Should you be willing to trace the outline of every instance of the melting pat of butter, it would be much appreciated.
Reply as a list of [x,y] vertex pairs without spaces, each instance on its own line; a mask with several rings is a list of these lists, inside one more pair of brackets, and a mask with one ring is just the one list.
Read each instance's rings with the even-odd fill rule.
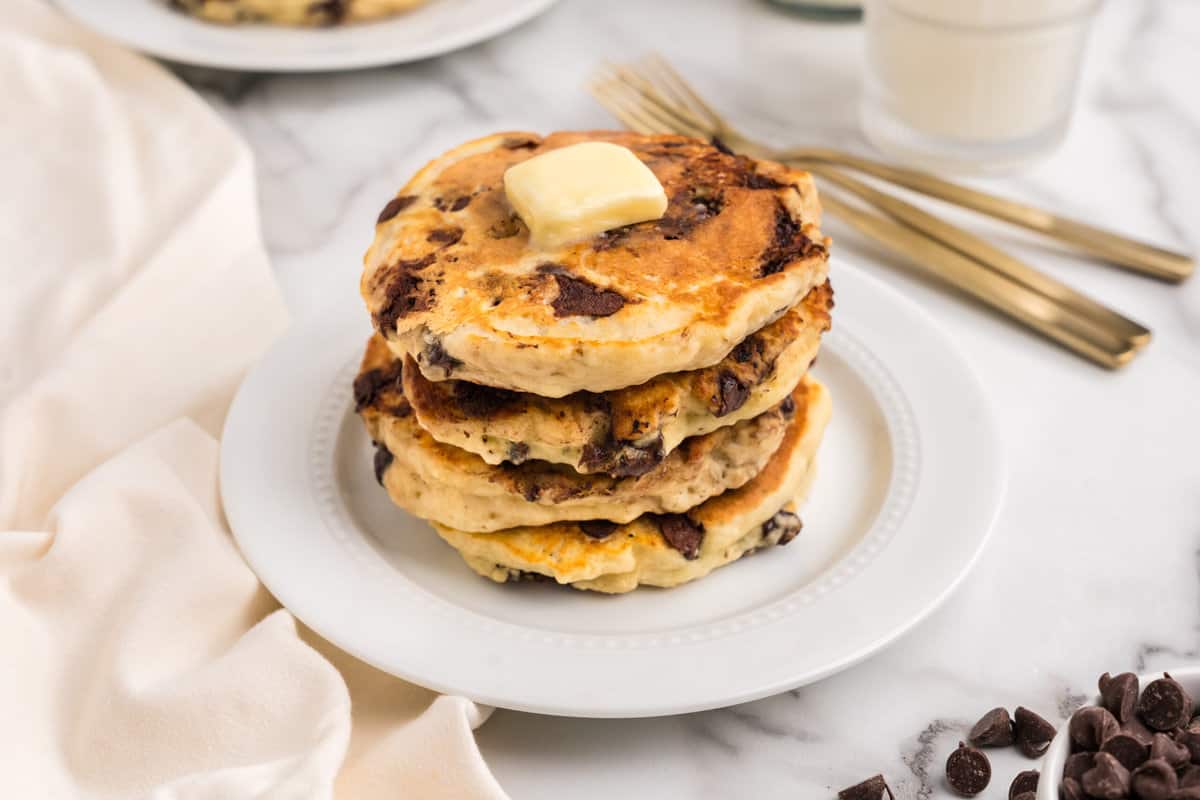
[[585,142],[550,151],[515,165],[505,172],[504,185],[510,204],[529,228],[533,245],[540,248],[553,248],[584,239],[614,228],[663,217],[668,202],[662,186],[651,170],[627,148],[605,142]]

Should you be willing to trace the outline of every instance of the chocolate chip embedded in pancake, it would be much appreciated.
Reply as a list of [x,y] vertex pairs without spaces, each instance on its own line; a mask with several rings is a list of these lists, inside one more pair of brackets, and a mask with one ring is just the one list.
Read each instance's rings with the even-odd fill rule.
[[[459,146],[422,169],[386,208],[367,256],[360,289],[377,327],[399,355],[410,354],[427,377],[438,381],[449,377],[556,398],[579,391],[608,391],[645,382],[658,374],[705,368],[721,360],[737,343],[764,326],[826,279],[826,241],[819,232],[819,206],[809,174],[723,152],[711,144],[681,137],[598,131],[553,134],[545,137],[524,133],[499,134]],[[533,251],[526,228],[515,218],[504,194],[503,175],[510,166],[553,149],[585,141],[609,141],[629,148],[660,180],[669,199],[664,218],[626,226],[552,251]],[[437,342],[446,358],[434,359],[429,342]]]
[[[622,476],[641,475],[653,468],[684,440],[752,417],[781,402],[789,403],[788,395],[815,356],[822,333],[829,328],[833,294],[828,282],[812,290],[797,307],[741,342],[718,364],[700,370],[659,376],[639,386],[603,393],[582,392],[555,399],[454,380],[434,382],[427,379],[415,366],[405,371],[405,391],[422,426],[437,440],[473,452],[491,464],[535,459],[567,464],[581,472]],[[372,345],[386,358],[387,346],[377,338]]]
[[224,24],[259,23],[292,26],[326,27],[376,19],[406,11],[419,5],[425,0],[292,0],[288,2],[263,2],[259,0],[169,0],[169,6],[206,21]]

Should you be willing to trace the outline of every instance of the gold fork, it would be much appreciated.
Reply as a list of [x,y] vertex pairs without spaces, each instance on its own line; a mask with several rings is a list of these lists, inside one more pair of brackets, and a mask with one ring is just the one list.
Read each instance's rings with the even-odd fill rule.
[[[924,271],[933,274],[1091,360],[1113,369],[1126,363],[1149,341],[1149,330],[1100,305],[967,232],[845,174],[826,162],[802,162],[809,170],[887,211],[892,220],[840,202],[826,194],[828,209],[869,236],[900,252]],[[666,63],[656,59],[651,67],[638,71],[626,66],[615,66],[592,82],[592,92],[625,125],[644,132],[676,132],[702,138],[718,138],[755,157],[778,158],[778,153],[737,133],[699,97]]]

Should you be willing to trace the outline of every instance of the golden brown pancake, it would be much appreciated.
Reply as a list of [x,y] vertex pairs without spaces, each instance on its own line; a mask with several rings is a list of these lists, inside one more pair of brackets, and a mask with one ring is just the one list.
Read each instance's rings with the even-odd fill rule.
[[465,532],[434,523],[439,534],[481,575],[500,582],[542,576],[577,588],[612,593],[627,592],[641,585],[669,587],[699,578],[751,551],[774,544],[785,544],[800,530],[793,506],[804,498],[815,475],[813,463],[831,409],[828,393],[820,384],[807,377],[793,395],[797,411],[780,447],[757,477],[740,488],[726,492],[683,514],[645,515],[626,525],[566,522],[487,533]]
[[[366,261],[360,289],[376,326],[396,353],[411,355],[429,380],[455,379],[558,398],[579,391],[601,392],[641,384],[660,374],[701,369],[721,361],[741,340],[777,319],[826,278],[827,243],[820,233],[817,194],[809,173],[728,153],[711,144],[677,136],[598,131],[558,133],[543,137],[528,133],[498,134],[461,145],[428,164],[383,208]],[[526,228],[507,203],[502,180],[507,167],[549,150],[592,139],[628,146],[658,177],[670,201],[664,218],[626,226],[562,248],[538,251],[530,247]]]
[[[541,460],[572,465],[579,472],[623,476],[644,474],[684,440],[756,416],[782,401],[796,385],[816,355],[822,333],[829,329],[833,295],[827,282],[809,292],[802,302],[776,321],[749,336],[718,364],[694,371],[661,375],[640,385],[603,393],[579,392],[560,398],[547,398],[454,380],[431,382],[412,363],[404,372],[404,391],[422,427],[436,440],[474,453],[490,464]],[[377,338],[370,346],[383,350],[384,344]]]
[[781,442],[793,410],[787,401],[750,419],[689,439],[643,474],[618,478],[600,474],[580,474],[564,465],[532,460],[521,464],[489,465],[473,453],[436,441],[419,425],[403,392],[402,368],[387,347],[369,344],[355,388],[356,406],[373,440],[381,447],[381,458],[391,465],[381,480],[393,501],[416,515],[464,530],[491,531],[522,525],[538,525],[561,520],[605,519],[627,523],[641,514],[684,511],[714,495],[746,483],[758,473]]
[[376,19],[406,11],[422,4],[425,0],[168,0],[171,6],[206,21],[226,24],[249,23],[261,23],[296,26],[329,26]]

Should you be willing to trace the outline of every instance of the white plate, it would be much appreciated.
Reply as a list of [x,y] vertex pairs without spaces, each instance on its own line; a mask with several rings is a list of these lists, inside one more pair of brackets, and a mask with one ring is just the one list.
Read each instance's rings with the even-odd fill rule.
[[355,69],[417,60],[450,52],[499,35],[546,10],[556,0],[427,0],[426,4],[412,11],[380,20],[327,28],[295,28],[257,24],[227,26],[205,22],[168,8],[165,0],[55,0],[61,8],[95,31],[152,55],[184,63],[237,70],[293,72]]
[[835,413],[821,450],[813,497],[802,513],[806,527],[795,542],[720,569],[705,579],[671,590],[643,589],[615,598],[543,584],[498,585],[477,576],[425,523],[393,507],[373,477],[371,445],[352,409],[350,386],[369,330],[366,312],[357,307],[332,311],[316,325],[294,331],[246,378],[226,424],[221,464],[222,489],[227,515],[244,556],[271,592],[300,619],[339,646],[381,669],[434,689],[513,709],[572,716],[633,717],[687,712],[747,701],[809,683],[854,664],[897,638],[934,609],[962,579],[982,549],[1000,504],[1004,481],[1000,448],[982,389],[945,335],[910,301],[839,259],[831,270],[838,304],[815,371],[831,390]]

